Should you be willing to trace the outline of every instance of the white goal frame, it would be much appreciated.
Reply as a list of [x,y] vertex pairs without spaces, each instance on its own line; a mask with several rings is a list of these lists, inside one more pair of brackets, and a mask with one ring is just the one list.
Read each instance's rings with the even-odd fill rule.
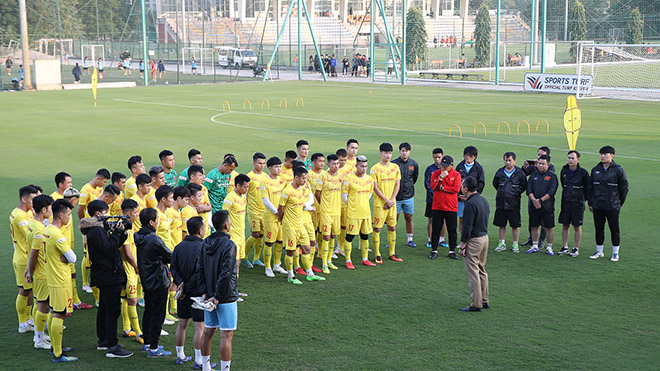
[[[181,50],[181,60],[179,61],[181,68],[182,74],[192,74],[192,70],[190,60],[191,57],[195,57],[195,60],[197,69],[196,74],[205,75],[203,74],[212,73],[214,56],[213,55],[215,52],[214,48],[190,47],[183,47]],[[207,60],[209,56],[211,60]]]
[[[89,67],[92,68],[97,67],[97,61],[99,57],[101,58],[104,66],[105,66],[105,49],[104,45],[96,44],[82,44],[81,47],[81,59],[80,66],[83,67],[83,63],[86,56],[90,58],[91,63]],[[90,48],[91,52],[85,54],[85,48]],[[100,54],[97,50],[97,48],[100,48]]]

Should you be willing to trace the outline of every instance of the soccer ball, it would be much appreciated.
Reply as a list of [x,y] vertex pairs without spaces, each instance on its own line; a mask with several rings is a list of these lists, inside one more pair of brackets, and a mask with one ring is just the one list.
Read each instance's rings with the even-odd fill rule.
[[165,81],[165,84],[168,85],[169,84],[168,81]]

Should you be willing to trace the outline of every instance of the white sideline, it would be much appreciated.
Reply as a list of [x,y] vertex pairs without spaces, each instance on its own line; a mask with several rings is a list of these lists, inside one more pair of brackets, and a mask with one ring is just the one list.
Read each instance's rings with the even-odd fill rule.
[[[308,134],[343,135],[353,135],[351,134],[327,133],[316,131],[303,131],[253,127],[221,121],[217,121],[216,117],[232,114],[242,114],[296,120],[332,123],[342,125],[398,132],[412,133],[425,136],[432,135],[455,139],[461,139],[457,135],[452,136],[443,133],[415,130],[386,127],[322,119],[269,114],[255,112],[225,111],[221,109],[199,106],[194,106],[157,102],[149,102],[121,99],[112,99],[115,101],[138,104],[166,106],[193,109],[216,111],[222,113],[212,116],[210,119],[213,123],[247,129],[266,131],[287,132]],[[495,140],[477,137],[463,136],[462,140],[466,139],[483,142],[502,144],[531,148],[538,148],[538,145],[527,144]],[[660,159],[638,157],[634,156],[628,156],[617,154],[616,157],[621,158],[632,159],[656,162],[660,162]],[[600,154],[595,152],[581,151],[581,153],[596,155]],[[565,148],[551,148],[551,150],[563,151]]]
[[[96,84],[98,89],[105,88],[117,88],[136,87],[136,82],[104,82]],[[62,90],[75,90],[88,89],[92,89],[92,84],[91,83],[87,84],[62,84]]]

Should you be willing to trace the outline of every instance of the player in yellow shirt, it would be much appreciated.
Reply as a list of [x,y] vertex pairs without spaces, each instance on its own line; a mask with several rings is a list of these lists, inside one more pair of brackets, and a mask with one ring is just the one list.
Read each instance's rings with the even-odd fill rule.
[[375,195],[374,201],[373,230],[372,239],[374,246],[376,264],[382,264],[382,258],[380,252],[380,232],[384,224],[387,224],[387,239],[389,246],[389,259],[398,262],[404,261],[396,255],[395,244],[396,246],[396,224],[397,220],[396,207],[396,197],[400,188],[401,171],[398,165],[390,162],[392,156],[393,146],[386,142],[381,144],[379,148],[381,157],[381,161],[372,167],[370,174],[375,181],[374,191]]
[[[346,242],[347,213],[347,205],[342,202],[341,205],[341,215],[340,217],[341,229],[340,233],[337,238],[338,242],[334,250],[335,258],[339,255],[344,255],[343,247]],[[347,159],[348,153],[346,149],[341,148],[336,151],[336,155],[338,156],[338,172],[339,176],[342,181],[355,171],[355,166],[353,165],[347,164]]]
[[141,157],[136,155],[129,158],[128,163],[128,167],[131,172],[131,177],[126,180],[126,186],[124,190],[124,195],[125,199],[130,199],[137,191],[137,183],[136,185],[137,176],[146,172],[146,170]]
[[[195,207],[200,204],[202,200],[203,195],[201,186],[193,183],[186,186],[190,193],[188,204],[181,210],[183,227],[182,225],[184,239],[189,233],[187,229],[187,223],[192,217],[199,216]],[[207,232],[205,232],[207,238],[209,228],[205,220],[205,224]]]
[[[317,182],[324,172],[325,162],[325,156],[321,153],[314,153],[311,157],[311,169],[308,169],[308,183],[312,192],[312,195],[314,195],[316,188]],[[313,223],[314,229],[316,233],[315,241],[322,241],[322,234],[320,230],[319,205],[315,198],[313,206],[316,210],[311,214]],[[312,246],[313,248],[318,249],[318,246]],[[319,255],[320,258],[320,251],[318,251]]]
[[[146,195],[150,192],[152,183],[151,179],[148,175],[144,174],[138,174],[136,181],[136,186],[137,190],[135,194],[130,198],[138,203],[138,214],[142,209],[147,208]],[[141,223],[138,217],[134,223],[136,231],[141,228]]]
[[119,172],[113,172],[111,176],[111,181],[113,185],[114,185],[119,189],[120,193],[113,203],[110,206],[109,215],[114,216],[118,216],[123,214],[121,209],[121,205],[124,200],[124,191],[126,187],[126,177],[123,173]]
[[285,162],[282,164],[280,176],[282,177],[286,184],[292,183],[294,177],[293,172],[293,162],[296,160],[297,156],[296,152],[292,150],[285,152]]
[[[231,241],[235,243],[237,249],[236,256],[237,276],[238,274],[241,261],[246,258],[245,247],[245,221],[247,205],[247,193],[249,188],[250,178],[244,174],[240,174],[236,177],[234,190],[226,195],[223,201],[222,210],[226,210],[229,215],[231,226],[229,233]],[[248,296],[239,291],[239,301],[242,301],[242,296]]]
[[19,204],[11,213],[9,218],[10,224],[10,231],[12,239],[14,252],[12,261],[15,273],[16,281],[19,291],[16,300],[16,309],[18,316],[19,324],[18,333],[24,333],[35,330],[34,329],[31,319],[31,313],[33,299],[32,284],[25,281],[24,273],[27,267],[28,252],[28,248],[26,240],[28,233],[28,226],[30,221],[33,217],[32,206],[33,208],[32,199],[37,196],[38,190],[31,186],[25,186],[19,189]]
[[[156,189],[155,196],[158,202],[156,208],[158,216],[158,226],[156,230],[156,235],[161,238],[161,239],[170,250],[173,251],[176,245],[173,244],[171,228],[173,220],[167,215],[167,209],[172,207],[174,203],[173,189],[165,184]],[[178,321],[174,315],[177,311],[177,302],[174,298],[177,286],[171,285],[169,293],[168,304],[169,302],[169,313],[166,314],[166,320],[173,321]]]
[[[266,266],[260,259],[263,246],[263,235],[264,231],[263,224],[263,216],[265,209],[259,188],[261,180],[267,175],[264,171],[266,163],[266,157],[262,152],[258,152],[253,155],[253,170],[247,174],[250,179],[250,182],[247,197],[248,202],[247,209],[248,222],[251,232],[251,236],[245,241],[245,254],[246,256],[244,264],[249,268],[254,265],[261,266]],[[247,256],[254,245],[254,250],[253,261],[251,264],[247,258]]]
[[357,140],[352,138],[347,141],[346,149],[347,155],[346,163],[352,171],[355,169],[356,165],[356,159],[359,147],[359,144]]
[[190,191],[186,187],[180,186],[173,189],[174,195],[174,201],[172,206],[166,210],[166,214],[172,219],[171,229],[172,241],[175,247],[176,246],[183,241],[183,219],[181,210],[187,206],[190,196]]
[[146,199],[147,207],[153,208],[157,208],[158,201],[155,195],[156,190],[163,185],[165,185],[165,175],[162,166],[158,165],[155,165],[150,168],[148,173],[151,178],[152,184],[151,190],[149,194],[147,194]]
[[[311,183],[310,174],[314,173],[314,178],[318,177],[318,174],[313,172],[308,170],[307,180],[303,187],[304,191],[304,196],[311,206],[303,208],[303,218],[304,230],[308,233],[310,244],[310,260],[312,272],[319,273],[323,271],[315,266],[314,265],[314,258],[317,248],[317,238],[318,222],[315,223],[317,203],[314,197],[314,189],[311,187],[317,182]],[[294,256],[294,269],[297,274],[306,275],[306,271],[300,267],[300,249],[296,249]],[[322,154],[315,154],[317,166],[321,162],[324,166],[325,160]],[[304,163],[300,161],[293,162],[294,168],[299,166],[304,167],[307,169]]]
[[72,310],[70,271],[69,263],[76,263],[76,257],[60,228],[68,224],[73,206],[70,202],[60,199],[52,203],[53,222],[45,228],[42,234],[44,243],[45,266],[46,276],[49,292],[49,304],[51,311],[48,321],[48,326],[53,352],[53,362],[68,362],[77,361],[78,358],[65,355],[62,348],[63,324],[67,311]]
[[329,274],[331,269],[338,269],[332,262],[332,252],[329,247],[330,241],[340,234],[341,230],[341,206],[342,180],[338,173],[339,159],[337,155],[332,154],[327,157],[328,170],[321,175],[317,180],[317,184],[315,188],[315,197],[319,206],[317,210],[320,220],[320,224],[319,228],[322,234],[322,240],[320,249],[323,267],[323,273]]
[[[269,174],[262,179],[259,189],[265,208],[263,219],[265,242],[263,253],[265,268],[265,275],[268,277],[275,277],[274,273],[287,274],[286,270],[281,267],[282,240],[282,235],[281,224],[278,218],[278,208],[274,205],[279,205],[280,194],[286,185],[285,181],[280,177],[281,167],[281,160],[277,157],[270,157],[266,164],[269,170]],[[273,258],[273,267],[271,270],[271,255]]]
[[142,344],[144,342],[137,312],[137,300],[138,302],[137,287],[139,278],[138,274],[137,253],[133,235],[137,231],[135,222],[138,218],[139,214],[139,205],[133,198],[123,201],[121,206],[123,215],[127,216],[133,224],[132,229],[128,231],[128,236],[122,248],[122,259],[127,278],[126,284],[122,294],[122,305],[121,309],[123,330],[123,337],[135,337],[137,342]]
[[206,224],[210,228],[207,228],[207,233],[210,234],[212,226],[211,215],[212,207],[209,196],[209,192],[207,188],[203,184],[206,179],[204,169],[199,165],[193,165],[188,168],[188,174],[190,182],[191,183],[201,186],[202,190],[202,198],[200,203],[195,206],[199,216],[203,218]]
[[33,310],[34,328],[34,347],[41,349],[50,349],[51,345],[49,341],[44,335],[45,328],[48,317],[49,310],[48,297],[48,287],[45,273],[43,244],[42,233],[52,213],[51,205],[54,201],[51,196],[43,195],[38,195],[33,200],[34,217],[30,222],[28,226],[28,233],[26,241],[27,247],[30,251],[27,267],[25,274],[26,282],[32,283],[33,289],[33,296],[37,301],[36,310]]
[[376,265],[368,260],[369,239],[369,235],[372,231],[371,214],[369,203],[374,187],[374,179],[366,173],[368,165],[366,156],[361,155],[356,158],[356,171],[344,179],[342,189],[342,201],[347,204],[347,227],[346,242],[344,246],[344,250],[346,259],[346,267],[349,269],[356,269],[351,261],[352,242],[355,236],[359,234],[362,257],[362,264],[368,266],[374,266]]
[[303,209],[313,210],[313,199],[307,196],[305,189],[307,185],[307,169],[303,166],[298,166],[293,168],[294,174],[294,179],[292,183],[287,185],[281,193],[277,215],[279,220],[282,224],[282,234],[286,249],[285,263],[288,276],[288,282],[294,284],[299,285],[303,283],[296,278],[293,268],[293,258],[296,250],[300,247],[302,254],[301,260],[305,269],[307,281],[324,281],[325,278],[315,275],[311,267],[312,263],[310,253],[310,246],[309,235],[304,226],[303,215]]

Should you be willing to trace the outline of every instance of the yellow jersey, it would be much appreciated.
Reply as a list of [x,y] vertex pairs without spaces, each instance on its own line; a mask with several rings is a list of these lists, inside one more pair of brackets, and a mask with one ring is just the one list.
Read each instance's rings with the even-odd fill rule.
[[[67,241],[69,241],[71,249],[74,250],[74,234],[75,236],[73,225],[73,216],[72,216],[67,224],[68,225],[63,226],[61,230],[67,239]],[[63,199],[63,195],[59,194],[56,191],[51,194],[52,199],[54,200]],[[49,217],[49,223],[53,222],[52,221],[52,215],[50,219]]]
[[[303,200],[302,198],[303,206],[307,203],[311,194],[313,198],[313,191],[309,183],[305,183],[302,187],[304,192],[303,193]],[[303,208],[303,222],[306,223],[312,223],[312,212],[308,210],[304,210],[304,206]],[[316,201],[314,201],[315,205]]]
[[[317,182],[326,171],[325,170],[321,170],[321,171],[317,173],[313,170],[309,170],[308,172],[307,181],[310,187],[312,193],[313,195],[316,190],[316,189],[318,182]],[[313,206],[317,209],[316,213],[317,211],[318,213],[319,205],[317,201],[315,197]]]
[[[379,162],[371,168],[370,175],[377,183],[378,187],[385,197],[389,199],[391,198],[397,182],[401,179],[400,167],[396,164],[390,162],[386,167]],[[374,207],[382,207],[385,205],[385,201],[379,197],[374,197]]]
[[227,194],[231,193],[235,188],[235,179],[239,174],[237,171],[233,170],[230,174],[229,184],[227,190]]
[[124,191],[125,199],[130,199],[135,195],[137,191],[136,178],[132,176],[126,180],[125,187]]
[[[32,275],[33,279],[46,279],[45,269],[44,262],[43,245],[44,243],[42,234],[45,227],[43,223],[36,220],[37,219],[32,219],[28,226],[27,245],[30,250],[36,250],[39,254],[36,263],[34,271]],[[29,253],[28,258],[29,260]]]
[[292,181],[294,177],[292,168],[288,168],[283,165],[281,166],[281,170],[280,177],[282,177],[284,181],[284,182],[288,184],[288,183],[292,182]]
[[[203,196],[202,199],[201,204],[210,204],[209,193],[208,189],[205,185],[201,185],[202,189]],[[208,227],[213,224],[212,223],[211,216],[211,212],[200,212],[202,213],[198,213],[198,216],[202,217],[204,220],[207,226]],[[207,233],[210,234],[210,229],[211,228],[207,228]]]
[[324,172],[317,180],[316,190],[321,192],[321,202],[317,211],[322,215],[336,216],[341,215],[341,206],[343,203],[341,199],[342,187],[342,179],[337,172],[334,176],[327,172]]
[[244,238],[245,232],[245,217],[247,205],[247,197],[244,195],[240,195],[234,191],[227,194],[223,202],[222,210],[227,210],[229,214],[229,218],[231,223],[231,227],[229,232],[230,236],[241,238]]
[[[138,203],[138,215],[143,209],[147,207],[146,202],[146,200],[142,198],[136,193],[130,198]],[[136,231],[138,231],[141,227],[141,223],[139,218],[139,216],[133,224]]]
[[154,208],[157,206],[158,202],[157,202],[155,194],[156,190],[154,187],[151,187],[150,192],[145,196],[145,200],[147,205],[147,207]]
[[172,219],[165,213],[160,210],[161,209],[156,208],[158,215],[159,223],[157,228],[156,233],[163,241],[167,247],[171,250],[173,250],[175,245],[173,245],[172,237],[171,232],[171,227]]
[[[268,197],[269,201],[277,208],[279,204],[280,197],[282,190],[288,185],[280,175],[276,179],[272,179],[269,174],[262,179],[260,187],[260,191],[262,199]],[[265,221],[273,222],[277,222],[277,217],[269,210],[264,210],[264,217]]]
[[303,230],[303,208],[304,202],[308,200],[305,197],[305,186],[301,186],[295,189],[292,184],[288,184],[282,192],[278,202],[279,206],[284,206],[284,213],[282,221],[282,227],[295,230],[298,229]]
[[[186,205],[182,210],[181,208],[182,224],[182,231],[186,233],[187,234],[189,234],[187,227],[187,224],[188,220],[192,218],[192,217],[199,216],[194,206],[190,205]],[[207,229],[207,234],[208,232],[208,227]]]
[[[133,224],[133,228],[128,231],[128,235],[124,245],[128,245],[131,252],[137,263],[137,255],[136,246],[134,240],[134,233],[139,229],[135,229],[135,224]],[[125,253],[122,248],[122,255],[123,265],[125,270],[127,274],[136,274],[135,269],[129,262]]]
[[93,187],[87,182],[82,188],[80,192],[80,196],[78,205],[84,206],[84,217],[90,217],[90,216],[87,210],[87,206],[90,202],[95,200],[101,195],[103,191],[103,187]]
[[31,210],[26,212],[19,208],[15,208],[11,213],[9,218],[10,222],[10,233],[11,233],[14,251],[13,256],[13,264],[22,265],[26,265],[28,256],[28,248],[27,244],[28,226],[31,219],[33,219],[33,215]]
[[171,230],[172,243],[175,248],[183,239],[182,231],[183,233],[182,224],[182,215],[180,211],[171,207],[166,209],[166,213],[168,217],[172,220],[170,228]]
[[247,206],[247,210],[248,214],[253,215],[260,217],[264,215],[265,208],[261,194],[259,189],[262,179],[268,176],[263,172],[259,174],[254,173],[254,171],[251,171],[247,174],[250,178],[250,182],[247,197],[248,202]]
[[49,225],[44,230],[42,234],[43,238],[43,244],[45,252],[45,269],[47,282],[49,287],[66,287],[71,285],[71,269],[68,262],[64,263],[60,260],[63,255],[70,250],[70,245],[66,238],[60,229],[53,225]]
[[352,159],[347,159],[344,167],[347,167],[351,169],[352,170],[354,170],[356,167],[357,162],[356,158]]
[[120,193],[115,200],[109,207],[109,212],[108,214],[112,216],[119,216],[123,215],[121,208],[121,206],[124,200],[124,195]]
[[369,199],[374,187],[374,179],[370,176],[366,174],[360,178],[354,173],[353,173],[344,180],[342,188],[342,193],[346,193],[348,196],[348,203],[347,216],[351,219],[371,219],[371,212],[369,204]]

